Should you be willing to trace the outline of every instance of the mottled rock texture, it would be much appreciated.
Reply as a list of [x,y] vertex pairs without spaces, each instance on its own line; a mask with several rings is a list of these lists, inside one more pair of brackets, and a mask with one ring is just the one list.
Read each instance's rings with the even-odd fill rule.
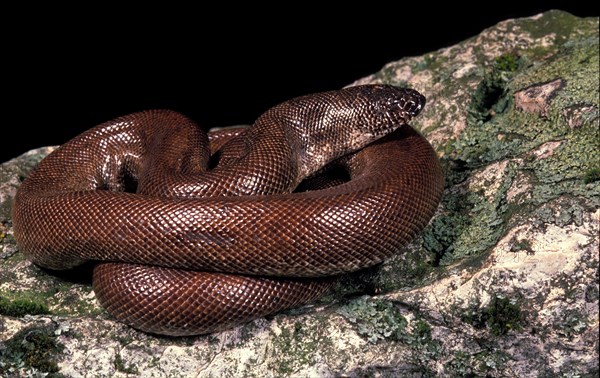
[[447,188],[437,214],[423,234],[395,258],[374,269],[345,277],[333,293],[312,306],[289,311],[217,334],[199,337],[172,339],[143,334],[113,321],[96,302],[86,268],[69,274],[48,272],[30,264],[17,250],[11,231],[10,204],[22,178],[50,149],[36,150],[0,165],[0,377],[36,376],[101,377],[150,376],[246,377],[481,376],[499,377],[598,376],[598,276],[600,203],[598,18],[582,19],[556,10],[529,18],[507,20],[462,43],[420,56],[393,62],[358,83],[380,82],[412,86],[428,96],[428,106],[414,124],[434,145],[444,166]]

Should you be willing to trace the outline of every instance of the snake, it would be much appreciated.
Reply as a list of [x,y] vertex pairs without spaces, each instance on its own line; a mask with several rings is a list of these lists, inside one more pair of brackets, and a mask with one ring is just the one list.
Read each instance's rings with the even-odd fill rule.
[[110,316],[135,329],[154,334],[174,336],[200,335],[225,330],[287,309],[311,303],[329,291],[340,275],[374,266],[397,253],[422,231],[436,212],[445,185],[437,154],[425,138],[408,124],[425,106],[425,97],[415,90],[386,84],[366,84],[296,97],[268,109],[249,127],[234,127],[206,133],[191,119],[173,110],[148,110],[126,115],[95,126],[58,147],[41,161],[22,182],[15,197],[12,212],[14,234],[19,250],[34,264],[50,270],[72,269],[85,263],[94,263],[92,285],[97,299]]

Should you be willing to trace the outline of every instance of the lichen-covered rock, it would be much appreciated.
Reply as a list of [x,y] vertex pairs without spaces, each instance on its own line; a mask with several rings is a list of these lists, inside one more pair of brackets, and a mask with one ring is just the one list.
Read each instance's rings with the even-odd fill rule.
[[556,10],[527,19],[507,20],[462,43],[420,56],[391,63],[359,83],[383,82],[414,87],[426,95],[429,103],[414,125],[433,143],[444,167],[447,185],[443,202],[428,228],[403,253],[378,267],[343,278],[334,293],[316,303],[216,334],[192,338],[163,338],[144,334],[113,321],[96,303],[86,267],[66,275],[41,270],[25,260],[15,247],[10,220],[10,203],[20,181],[47,150],[35,151],[0,165],[0,376],[14,377],[47,373],[72,377],[95,376],[309,377],[416,376],[496,376],[501,377],[598,376],[600,161],[598,19],[580,19]]

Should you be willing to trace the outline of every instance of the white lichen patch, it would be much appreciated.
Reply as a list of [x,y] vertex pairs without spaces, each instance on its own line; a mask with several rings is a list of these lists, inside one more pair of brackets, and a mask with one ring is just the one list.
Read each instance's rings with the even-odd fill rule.
[[411,68],[410,64],[407,60],[406,64],[395,66],[394,73],[394,78],[396,81],[403,82],[409,82],[413,76],[413,72]]
[[441,127],[437,128],[434,122],[428,121],[424,121],[423,124],[424,129],[430,127],[435,129],[427,134],[427,138],[434,148],[445,145],[450,136],[454,138],[458,137],[467,126],[466,118],[458,116],[455,119],[445,124]]
[[199,354],[201,350],[201,346],[194,346],[190,347],[174,345],[169,345],[156,358],[154,362],[159,368],[162,374],[166,376],[181,376],[181,372],[201,372],[210,364],[212,355],[201,357]]
[[4,317],[0,316],[0,340],[4,340],[9,339],[15,335],[18,331],[24,327],[30,319],[23,319],[8,317]]
[[503,160],[489,165],[483,169],[473,174],[466,184],[468,191],[475,192],[483,192],[486,199],[490,202],[492,202],[499,187],[503,184],[506,173],[506,168],[510,160]]
[[[82,368],[86,371],[91,373],[96,376],[115,376],[115,367],[114,360],[117,350],[115,347],[98,346],[97,348],[88,349],[85,353],[83,360],[83,364]],[[80,373],[81,378],[85,376]]]
[[0,203],[3,203],[7,201],[12,199],[16,195],[17,189],[20,183],[17,176],[15,175],[10,177],[7,181],[0,182]]
[[533,187],[530,181],[529,177],[521,172],[517,172],[506,195],[507,201],[510,203],[514,203],[518,204],[523,202],[531,198],[531,191]]
[[34,275],[32,271],[34,268],[33,263],[27,260],[23,260],[15,264],[11,273],[14,275],[14,279],[0,283],[0,291],[9,292],[28,291],[32,290],[43,291],[45,285],[41,285],[39,278]]
[[455,79],[459,79],[469,75],[474,71],[478,71],[479,69],[478,65],[474,63],[466,63],[452,74]]
[[435,89],[431,84],[433,80],[433,75],[430,71],[425,70],[417,72],[413,75],[410,81],[411,87],[417,89],[427,97],[430,90]]
[[[552,224],[547,225],[542,231],[530,226],[517,228],[508,233],[506,237],[502,239],[494,250],[491,256],[494,260],[494,267],[512,272],[519,278],[510,283],[512,288],[529,289],[536,286],[543,286],[548,280],[561,274],[571,274],[576,278],[576,273],[582,263],[582,250],[584,246],[595,242],[588,234],[595,228],[592,223],[588,222],[583,226],[569,225],[562,228]],[[528,251],[514,249],[515,242],[526,241]]]
[[554,152],[562,143],[561,141],[551,141],[545,143],[541,145],[537,148],[531,151],[530,154],[534,155],[536,158],[541,159],[545,159],[552,156]]
[[[583,224],[579,226],[573,224],[561,227],[549,223],[542,228],[526,225],[516,226],[506,234],[488,256],[483,264],[487,268],[474,271],[468,267],[458,268],[449,270],[450,274],[428,286],[404,293],[397,293],[388,297],[416,304],[430,313],[458,313],[457,307],[466,310],[470,305],[468,298],[477,298],[480,304],[485,306],[493,295],[511,296],[514,292],[520,292],[528,298],[544,297],[537,312],[546,307],[545,303],[555,303],[559,307],[565,305],[558,299],[564,299],[566,289],[552,282],[563,277],[568,277],[574,281],[569,287],[589,284],[595,280],[595,268],[598,263],[598,236],[599,229],[596,212],[585,214]],[[597,311],[591,314],[596,320],[592,319],[597,324]],[[526,249],[517,247],[521,242]]]

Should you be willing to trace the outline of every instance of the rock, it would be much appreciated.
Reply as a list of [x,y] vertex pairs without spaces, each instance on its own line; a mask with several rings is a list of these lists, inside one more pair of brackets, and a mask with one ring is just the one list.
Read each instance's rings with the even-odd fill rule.
[[45,271],[29,263],[15,248],[10,219],[11,200],[21,180],[49,149],[36,150],[0,165],[0,376],[12,377],[56,372],[71,377],[96,376],[258,376],[262,377],[405,376],[574,376],[598,376],[598,279],[600,204],[598,31],[598,18],[581,19],[557,10],[532,17],[505,21],[457,45],[387,64],[382,70],[356,83],[381,82],[412,86],[428,96],[428,106],[414,124],[434,145],[444,166],[447,188],[438,212],[426,230],[403,253],[376,268],[345,277],[333,293],[317,303],[268,317],[221,333],[191,338],[164,338],[141,333],[114,321],[96,302],[85,268],[67,275]]

